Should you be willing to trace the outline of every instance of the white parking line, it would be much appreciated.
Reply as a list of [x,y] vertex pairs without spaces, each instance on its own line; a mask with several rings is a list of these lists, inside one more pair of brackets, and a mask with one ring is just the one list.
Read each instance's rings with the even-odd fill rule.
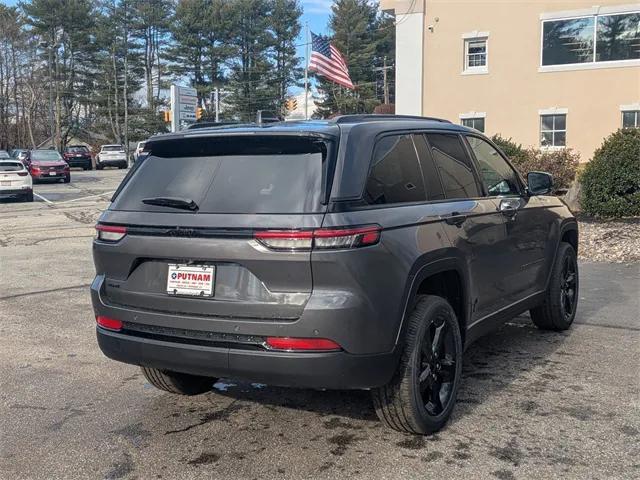
[[42,200],[48,204],[50,205],[54,205],[54,203],[53,202],[38,194],[34,192],[34,196],[35,196]]
[[77,198],[65,201],[55,203],[56,205],[63,204],[91,198],[106,196],[108,196],[112,195],[115,191],[110,191],[112,192],[107,192],[100,194],[91,195]]

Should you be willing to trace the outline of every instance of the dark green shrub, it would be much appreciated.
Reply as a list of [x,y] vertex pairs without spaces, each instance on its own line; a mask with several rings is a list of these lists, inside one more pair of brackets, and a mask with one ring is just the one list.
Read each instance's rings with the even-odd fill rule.
[[640,216],[640,129],[621,129],[606,138],[601,146],[594,153],[594,157],[586,166],[581,175],[582,191],[581,206],[584,213],[595,216],[608,217]]
[[575,178],[579,163],[580,155],[570,149],[554,150],[542,150],[534,148],[526,148],[509,138],[507,139],[498,135],[494,135],[491,139],[507,156],[525,179],[527,173],[533,171],[544,171],[552,174],[554,178],[554,187],[556,191],[568,189]]
[[511,158],[512,163],[525,179],[528,172],[535,171],[542,171],[550,173],[553,175],[555,191],[566,190],[570,187],[575,178],[579,163],[580,154],[568,148],[557,150],[543,150],[531,148],[522,151],[522,153]]
[[524,152],[522,145],[516,143],[510,138],[507,139],[497,134],[493,136],[492,135],[491,140],[510,158],[520,155]]

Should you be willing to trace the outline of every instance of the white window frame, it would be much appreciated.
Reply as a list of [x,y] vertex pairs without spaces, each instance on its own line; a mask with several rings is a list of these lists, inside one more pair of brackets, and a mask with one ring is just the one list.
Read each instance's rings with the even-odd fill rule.
[[635,112],[635,127],[629,127],[632,128],[640,128],[640,102],[637,103],[626,105],[621,105],[620,108],[621,115],[620,118],[621,124],[621,128],[624,128],[624,113]]
[[[464,126],[463,121],[466,120],[472,120],[481,119],[485,120],[485,132],[486,130],[486,112],[466,112],[468,113],[463,113],[459,115],[460,124]],[[473,127],[469,127],[467,128],[471,128]]]
[[[549,72],[611,68],[631,67],[640,66],[640,59],[620,60],[606,61],[596,62],[597,48],[597,33],[598,17],[625,14],[640,13],[640,4],[625,5],[604,7],[595,6],[587,9],[540,14],[540,41],[539,64],[538,72],[542,73]],[[594,17],[593,36],[594,45],[593,50],[593,57],[592,62],[552,65],[543,65],[544,23],[549,21],[570,20]]]
[[[489,74],[489,32],[472,31],[462,34],[463,46],[463,66],[462,75]],[[469,52],[468,54],[469,45],[474,42],[484,42],[485,46],[485,65],[481,66],[468,66]]]
[[[539,141],[540,149],[549,151],[558,150],[562,150],[567,148],[568,116],[568,108],[561,108],[553,107],[555,108],[543,109],[539,110],[538,114],[539,120]],[[556,130],[554,121],[554,130],[542,130],[542,116],[548,116],[551,115],[565,115],[565,130]],[[547,145],[542,145],[542,132],[552,132],[553,134],[554,144],[555,142],[555,132],[565,132],[565,146]]]

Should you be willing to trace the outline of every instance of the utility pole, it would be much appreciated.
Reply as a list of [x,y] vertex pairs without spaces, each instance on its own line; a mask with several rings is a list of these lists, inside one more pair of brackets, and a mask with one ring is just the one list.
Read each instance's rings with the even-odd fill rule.
[[53,103],[53,75],[52,71],[53,57],[53,50],[55,42],[54,40],[51,44],[48,45],[48,59],[49,81],[49,131],[50,137],[53,143],[54,131],[54,126]]
[[387,71],[393,68],[393,66],[387,66],[387,58],[385,55],[383,62],[383,67],[374,68],[374,71],[383,71],[383,86],[384,104],[389,104],[389,91],[388,78]]
[[219,88],[215,86],[214,91],[214,102],[215,122],[219,122],[219,109],[220,111],[219,104],[219,99],[220,97],[219,92]]
[[304,100],[304,112],[305,120],[308,120],[308,95],[309,83],[308,78],[309,52],[310,43],[309,40],[309,27],[308,22],[305,25],[305,38],[306,44],[305,51],[306,53],[304,75],[304,91],[305,95]]
[[60,98],[59,77],[60,73],[59,68],[58,56],[57,51],[54,57],[55,61],[55,90],[56,94],[55,105],[56,109],[55,116],[55,130],[55,146],[56,150],[61,151],[61,102]]
[[384,98],[384,102],[385,104],[389,104],[389,91],[387,77],[387,66],[386,61],[387,57],[385,55],[384,59],[383,70],[383,82]]

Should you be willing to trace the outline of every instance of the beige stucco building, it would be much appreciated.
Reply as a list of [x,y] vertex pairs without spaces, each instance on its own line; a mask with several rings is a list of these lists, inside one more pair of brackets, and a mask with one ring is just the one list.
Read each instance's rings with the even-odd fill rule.
[[526,145],[552,149],[570,147],[580,152],[582,161],[588,161],[605,136],[623,126],[640,126],[640,3],[631,4],[620,0],[597,0],[598,6],[593,5],[594,1],[494,0],[381,0],[381,8],[396,12],[396,113],[442,117],[483,130],[489,135],[497,133]]

